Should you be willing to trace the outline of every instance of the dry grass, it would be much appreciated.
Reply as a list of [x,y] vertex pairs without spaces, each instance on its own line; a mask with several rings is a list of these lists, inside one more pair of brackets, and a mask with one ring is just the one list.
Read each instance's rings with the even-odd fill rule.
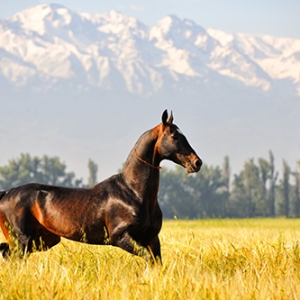
[[[256,220],[212,220],[190,221],[165,221],[161,235],[163,262],[163,267],[147,268],[143,259],[133,256],[119,249],[106,246],[93,246],[76,243],[65,240],[60,244],[49,251],[42,253],[35,253],[25,259],[0,260],[0,299],[131,299],[255,299],[300,299],[300,220],[272,219]],[[0,241],[4,240],[1,234]]]

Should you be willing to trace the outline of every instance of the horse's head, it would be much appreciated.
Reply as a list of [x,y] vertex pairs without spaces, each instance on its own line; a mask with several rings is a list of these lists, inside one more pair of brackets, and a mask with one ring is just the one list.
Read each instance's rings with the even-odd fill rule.
[[202,160],[198,156],[192,148],[186,138],[183,134],[175,124],[173,124],[173,118],[172,111],[169,119],[167,110],[165,110],[162,115],[162,123],[159,128],[161,128],[158,140],[156,145],[156,149],[162,159],[167,159],[172,161],[182,166],[186,169],[188,173],[198,172],[200,169],[202,164]]

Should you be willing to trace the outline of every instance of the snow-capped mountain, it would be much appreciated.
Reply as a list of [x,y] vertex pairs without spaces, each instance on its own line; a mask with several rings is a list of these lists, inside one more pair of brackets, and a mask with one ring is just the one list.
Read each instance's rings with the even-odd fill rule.
[[0,129],[1,145],[0,166],[5,165],[9,159],[25,152],[35,155],[58,155],[66,161],[71,170],[85,174],[87,170],[86,163],[89,157],[99,163],[100,179],[114,173],[122,164],[138,136],[145,130],[159,122],[162,111],[167,108],[173,110],[176,122],[187,135],[193,146],[206,163],[221,164],[224,156],[229,154],[234,171],[238,170],[249,157],[267,157],[270,148],[280,165],[282,157],[292,164],[299,159],[300,73],[300,40],[274,37],[227,33],[219,30],[203,28],[191,20],[181,19],[175,16],[167,16],[152,27],[148,27],[135,18],[129,17],[114,11],[103,14],[77,13],[65,7],[53,4],[49,5],[43,4],[20,12],[8,19],[0,20],[0,110],[1,114]]
[[188,85],[200,90],[206,88],[211,89],[238,86],[238,88],[249,87],[259,92],[300,97],[300,40],[267,36],[255,36],[243,34],[234,34],[212,29],[205,29],[191,21],[168,15],[151,28],[144,25],[137,19],[123,15],[115,11],[104,14],[77,13],[65,7],[54,4],[43,4],[20,12],[0,23],[0,80],[2,87],[10,85],[21,89],[25,87],[37,91],[57,90],[68,86],[73,90],[83,91],[93,89],[126,91],[141,96],[150,96],[167,89],[182,90]]

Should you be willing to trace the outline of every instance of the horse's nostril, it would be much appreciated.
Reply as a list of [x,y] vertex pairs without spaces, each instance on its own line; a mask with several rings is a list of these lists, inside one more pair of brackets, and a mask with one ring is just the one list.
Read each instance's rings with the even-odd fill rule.
[[200,168],[202,164],[202,163],[201,159],[199,159],[195,162],[195,166],[198,168]]

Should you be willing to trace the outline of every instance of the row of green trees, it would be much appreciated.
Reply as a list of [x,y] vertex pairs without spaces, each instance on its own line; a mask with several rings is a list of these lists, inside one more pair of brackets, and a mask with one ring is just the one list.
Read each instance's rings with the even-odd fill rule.
[[[282,165],[282,175],[279,180],[278,172],[275,167],[273,154],[270,150],[268,159],[260,158],[258,160],[250,159],[244,163],[243,169],[237,174],[231,175],[230,163],[228,155],[224,159],[223,166],[209,166],[204,164],[200,172],[188,177],[185,170],[178,166],[174,169],[163,168],[161,172],[161,180],[159,192],[159,201],[165,218],[187,218],[191,219],[200,218],[243,218],[284,216],[289,217],[300,217],[300,160],[293,171],[284,159]],[[32,157],[28,154],[21,154],[19,158],[10,160],[6,166],[0,168],[0,189],[4,190],[31,182],[74,187],[93,186],[97,181],[98,166],[90,159],[87,164],[89,172],[88,185],[84,184],[82,179],[76,179],[75,173],[66,171],[67,167],[58,157],[50,157],[46,155],[42,157]]]
[[[6,166],[0,167],[0,189],[5,190],[28,183],[36,182],[37,183],[70,187],[84,187],[83,179],[76,179],[74,172],[67,172],[67,167],[65,163],[61,162],[57,156],[51,157],[45,155],[41,157],[36,156],[32,157],[28,154],[21,154],[19,158],[10,160]],[[88,185],[91,186],[95,184],[97,180],[97,165],[90,159],[88,162],[89,176],[88,181]]]
[[260,158],[256,161],[252,158],[245,162],[242,170],[237,174],[231,175],[229,157],[226,156],[222,167],[216,166],[208,166],[204,164],[200,172],[196,175],[187,178],[184,170],[178,166],[175,170],[162,170],[162,177],[159,197],[165,218],[174,218],[174,216],[181,218],[243,218],[284,216],[289,217],[300,217],[300,160],[293,171],[284,159],[282,166],[282,179],[279,179],[278,172],[275,168],[273,153],[270,150],[268,159]]

